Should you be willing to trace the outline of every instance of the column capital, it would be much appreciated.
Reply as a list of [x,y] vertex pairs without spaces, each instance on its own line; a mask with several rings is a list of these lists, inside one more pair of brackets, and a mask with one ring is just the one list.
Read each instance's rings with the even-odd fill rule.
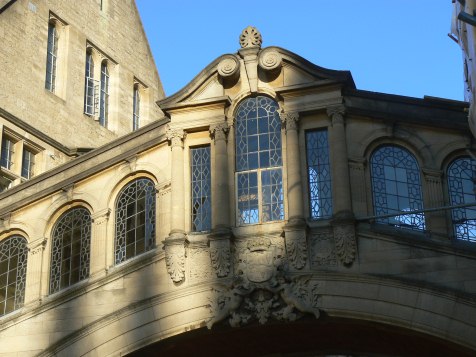
[[327,113],[330,118],[331,118],[333,126],[335,124],[343,124],[344,120],[344,117],[346,113],[346,109],[344,105],[342,104],[341,104],[333,106],[327,107]]
[[93,213],[91,217],[93,222],[94,223],[98,225],[99,225],[108,221],[111,212],[111,208],[107,208],[94,213]]
[[41,237],[29,243],[28,243],[27,247],[30,253],[34,255],[43,251],[46,246],[47,240],[45,237]]
[[186,137],[186,133],[183,129],[175,128],[171,128],[169,125],[166,130],[166,135],[167,139],[171,144],[172,147],[177,146],[179,146],[183,148],[183,141],[184,141]]
[[230,129],[227,123],[223,121],[223,123],[214,124],[210,125],[210,126],[209,130],[210,134],[215,141],[222,140],[226,140]]
[[280,116],[281,122],[286,131],[291,130],[297,130],[298,126],[299,117],[299,113],[297,112],[284,112],[284,111],[279,114]]

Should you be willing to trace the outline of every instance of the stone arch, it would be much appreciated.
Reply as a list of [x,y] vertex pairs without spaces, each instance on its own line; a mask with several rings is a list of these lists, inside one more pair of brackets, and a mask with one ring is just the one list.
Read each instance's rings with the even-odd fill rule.
[[[476,342],[473,337],[476,333],[476,322],[473,318],[476,313],[476,307],[472,301],[456,294],[400,281],[383,278],[345,274],[314,274],[313,279],[319,283],[320,306],[323,316],[327,316],[332,321],[353,321],[356,328],[370,324],[375,324],[388,331],[404,331],[403,336],[413,341],[421,339],[439,341],[439,345],[460,355],[468,354],[476,349]],[[81,355],[94,352],[99,355],[121,355],[138,351],[142,354],[147,346],[158,346],[169,337],[178,336],[185,342],[188,334],[195,333],[199,335],[216,334],[217,338],[227,329],[238,332],[253,328],[262,329],[279,326],[275,324],[260,325],[256,324],[237,328],[230,328],[224,325],[213,327],[211,331],[205,330],[205,323],[210,317],[207,307],[208,289],[191,288],[176,294],[160,295],[135,303],[95,321],[65,337],[45,351],[42,355]],[[302,319],[303,324],[320,324],[320,320],[315,320],[312,316]],[[210,356],[219,355],[213,353],[219,346],[208,350]],[[250,340],[252,346],[264,341]]]

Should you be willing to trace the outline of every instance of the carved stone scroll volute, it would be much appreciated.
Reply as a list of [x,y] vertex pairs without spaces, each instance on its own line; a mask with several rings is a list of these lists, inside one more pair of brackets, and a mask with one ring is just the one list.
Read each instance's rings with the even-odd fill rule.
[[211,238],[209,242],[210,246],[210,257],[212,266],[218,278],[219,277],[225,277],[229,275],[230,269],[230,261],[231,257],[230,246],[230,241],[227,236],[225,239],[221,239]]
[[336,250],[336,254],[340,262],[345,265],[351,265],[354,261],[357,253],[356,242],[355,227],[353,222],[337,221],[333,223],[334,242]]
[[171,278],[174,283],[179,283],[183,281],[185,277],[185,248],[183,240],[166,240],[164,243],[165,254],[165,258],[167,270]]

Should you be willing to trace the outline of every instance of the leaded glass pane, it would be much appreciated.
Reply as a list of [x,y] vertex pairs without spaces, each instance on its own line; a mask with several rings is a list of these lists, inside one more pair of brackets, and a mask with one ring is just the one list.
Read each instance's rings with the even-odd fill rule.
[[211,228],[211,182],[210,159],[210,146],[197,148],[191,148],[191,167],[192,203],[191,201],[192,209],[192,231],[198,232],[203,231],[209,231]]
[[[371,175],[373,196],[374,212],[376,216],[404,212],[409,212],[423,209],[420,176],[420,171],[416,160],[410,152],[398,146],[382,146],[373,153],[371,159]],[[397,227],[421,230],[425,230],[425,221],[423,213],[403,214],[388,218],[379,218],[377,222],[396,226]]]
[[4,135],[2,138],[1,155],[1,166],[7,169],[11,169],[13,163],[12,159],[14,151],[13,150],[13,141],[9,138]]
[[23,149],[22,164],[22,169],[21,176],[24,178],[29,179],[33,176],[34,162],[35,164],[34,157],[35,159],[34,153],[29,150],[25,148]]
[[308,178],[310,201],[310,215],[312,219],[327,218],[332,217],[332,187],[330,167],[329,156],[328,135],[327,130],[320,130],[316,131],[310,131],[306,133],[307,166],[308,170]]
[[45,88],[51,92],[55,92],[56,67],[57,54],[58,44],[58,39],[56,27],[51,22],[48,26],[48,32],[47,55],[46,71]]
[[13,236],[1,242],[0,243],[0,315],[5,315],[23,306],[24,302],[28,247],[26,240],[20,236]]
[[[259,97],[245,99],[237,108],[235,126],[235,139],[237,182],[237,200],[239,220],[239,224],[251,224],[284,219],[284,212],[282,178],[282,172],[281,127],[277,103],[268,97],[258,96]],[[278,168],[272,171],[267,168]]]
[[90,115],[94,115],[95,109],[94,97],[95,97],[94,69],[94,64],[92,54],[88,52],[86,55],[85,81],[85,94],[84,113]]
[[[448,184],[450,200],[451,205],[461,205],[476,202],[475,188],[476,176],[476,161],[468,157],[455,159],[448,168]],[[472,242],[476,242],[476,205],[467,207],[454,209],[452,211],[452,219],[455,237],[458,239]]]
[[115,260],[116,264],[123,262],[153,248],[155,239],[155,187],[152,181],[148,179],[143,178],[133,181],[123,188],[118,197],[116,204],[116,226],[115,249]]
[[105,127],[107,126],[108,112],[109,90],[109,74],[106,60],[101,63],[101,81],[100,104],[100,108],[99,121],[100,125]]
[[91,216],[87,209],[81,207],[79,208],[74,208],[64,213],[58,220],[53,230],[50,283],[50,293],[54,293],[89,277],[90,255],[91,229]]

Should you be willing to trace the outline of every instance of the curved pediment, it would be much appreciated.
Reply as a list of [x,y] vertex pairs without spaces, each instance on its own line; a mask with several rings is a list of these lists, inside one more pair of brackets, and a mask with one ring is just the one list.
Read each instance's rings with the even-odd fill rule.
[[314,64],[292,52],[279,47],[269,47],[262,49],[257,46],[240,49],[236,54],[226,54],[217,58],[204,69],[189,83],[182,90],[156,103],[165,111],[192,106],[200,106],[211,102],[216,103],[220,98],[226,102],[247,95],[260,92],[276,93],[328,86],[330,85],[342,87],[356,88],[350,72],[327,69]]

